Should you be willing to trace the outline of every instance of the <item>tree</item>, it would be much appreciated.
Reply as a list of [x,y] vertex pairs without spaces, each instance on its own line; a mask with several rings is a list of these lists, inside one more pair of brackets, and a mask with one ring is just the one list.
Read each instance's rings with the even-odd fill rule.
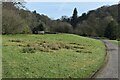
[[105,30],[105,32],[104,36],[110,39],[117,39],[117,34],[118,30],[117,32],[117,26],[118,26],[116,22],[115,21],[111,21],[108,25]]
[[78,23],[86,19],[87,19],[87,14],[85,13],[83,13],[82,16],[78,17]]
[[75,28],[76,28],[78,16],[77,17],[78,11],[77,13],[77,8],[75,8],[73,12],[73,15],[71,20],[71,24],[75,30]]
[[38,31],[44,31],[45,29],[45,27],[43,23],[40,23],[37,27],[33,28],[32,31],[34,34],[38,33]]
[[40,31],[44,31],[45,30],[45,26],[44,28],[43,24],[41,24],[37,26],[37,29]]
[[5,2],[4,4],[3,2],[2,12],[3,16],[2,14],[2,33],[5,34],[10,34],[25,33],[31,33],[31,31],[26,22],[26,20],[21,17],[19,13],[18,15],[19,11],[20,10],[16,8],[14,3],[10,2],[9,4],[9,2]]
[[72,31],[72,25],[66,22],[54,21],[51,27],[51,32],[55,32],[66,33],[71,33]]
[[36,14],[37,13],[35,9],[33,12],[33,14]]
[[62,16],[60,20],[63,22],[67,22],[70,23],[70,18],[67,17],[69,16]]

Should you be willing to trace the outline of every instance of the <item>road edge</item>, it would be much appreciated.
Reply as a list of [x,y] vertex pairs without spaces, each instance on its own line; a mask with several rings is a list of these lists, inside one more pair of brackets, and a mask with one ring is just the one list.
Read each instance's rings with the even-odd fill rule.
[[108,53],[107,46],[104,41],[101,40],[101,42],[105,45],[105,49],[106,53],[105,51],[106,55],[105,53],[104,63],[100,66],[100,68],[95,71],[90,77],[91,78],[96,78],[96,77],[103,69],[107,64],[108,62],[109,57]]

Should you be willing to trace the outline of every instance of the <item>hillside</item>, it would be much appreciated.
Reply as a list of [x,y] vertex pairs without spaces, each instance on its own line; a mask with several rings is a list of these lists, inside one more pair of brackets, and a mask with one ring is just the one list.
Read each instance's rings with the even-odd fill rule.
[[26,7],[21,7],[22,5],[22,3],[12,2],[3,2],[2,11],[2,33],[5,34],[16,34],[21,33],[19,34],[23,33],[22,34],[34,33],[35,30],[41,31],[43,30],[47,32],[63,32],[67,33],[71,31],[72,30],[72,26],[69,23],[55,20],[51,20],[47,15],[42,15],[38,13],[35,11],[30,11],[26,9],[24,8]]
[[117,21],[118,17],[118,5],[114,5],[110,6],[104,6],[99,8],[95,10],[89,11],[87,14],[83,13],[83,15],[79,17],[78,18],[77,29],[76,29],[78,34],[92,35],[95,36],[104,36],[104,33],[105,29],[110,22],[111,20],[115,20],[117,23],[118,19]]
[[[3,23],[2,29],[2,33],[5,34],[15,34],[20,33],[24,34],[33,33],[37,31],[43,31],[53,33],[57,33],[55,32],[62,33],[72,33],[84,36],[95,36],[104,37],[105,35],[105,30],[109,23],[111,23],[111,21],[114,21],[116,26],[117,24],[118,26],[118,20],[116,19],[119,19],[118,12],[118,5],[107,6],[103,6],[95,10],[92,10],[86,13],[84,13],[80,16],[76,16],[77,14],[77,8],[76,11],[76,15],[69,18],[68,18],[64,16],[63,15],[61,19],[54,20],[50,19],[47,15],[42,15],[35,10],[36,11],[30,11],[26,9],[23,8],[25,7],[21,7],[22,5],[22,3],[4,2],[3,5],[2,18],[3,20],[2,25]],[[114,29],[116,29],[115,31],[117,34],[117,38],[120,37],[119,28],[120,27]],[[72,18],[76,17],[75,18],[75,19]]]

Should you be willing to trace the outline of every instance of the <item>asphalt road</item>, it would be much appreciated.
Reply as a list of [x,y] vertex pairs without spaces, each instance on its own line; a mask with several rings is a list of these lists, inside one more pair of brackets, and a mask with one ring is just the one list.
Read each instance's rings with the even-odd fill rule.
[[103,40],[103,41],[106,45],[107,46],[108,60],[107,64],[105,65],[101,71],[100,70],[96,76],[96,78],[118,78],[118,46],[112,43],[107,40]]

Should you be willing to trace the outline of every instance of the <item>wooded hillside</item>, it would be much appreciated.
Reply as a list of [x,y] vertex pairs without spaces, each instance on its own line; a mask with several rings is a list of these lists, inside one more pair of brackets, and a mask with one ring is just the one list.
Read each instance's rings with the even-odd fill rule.
[[60,33],[72,33],[85,36],[95,36],[104,37],[106,33],[105,33],[108,26],[111,22],[114,22],[114,25],[118,27],[114,29],[113,29],[116,35],[114,35],[116,39],[117,38],[120,37],[120,33],[119,32],[120,30],[118,26],[118,18],[119,20],[118,11],[119,13],[118,8],[119,10],[117,3],[116,5],[108,6],[103,6],[95,10],[92,10],[86,13],[84,13],[80,16],[77,15],[77,8],[74,9],[73,14],[70,18],[66,16],[62,16],[61,19],[54,20],[50,19],[47,15],[42,15],[36,11],[30,11],[23,6],[23,4],[19,2],[5,2],[3,3],[2,12],[2,33],[5,34],[13,34],[22,33],[20,34],[34,33],[35,30],[48,32],[53,33],[59,32]]

